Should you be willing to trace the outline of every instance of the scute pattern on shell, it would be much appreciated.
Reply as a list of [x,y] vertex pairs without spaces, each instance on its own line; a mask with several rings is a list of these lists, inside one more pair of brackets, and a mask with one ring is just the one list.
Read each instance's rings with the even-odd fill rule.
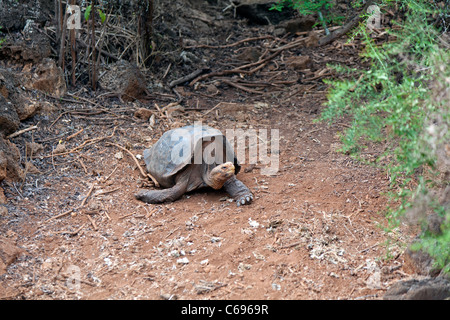
[[233,147],[220,130],[204,125],[192,125],[170,130],[164,133],[162,136],[151,148],[144,150],[144,159],[147,169],[158,182],[164,187],[172,187],[175,183],[176,174],[182,170],[186,166],[193,163],[194,159],[198,159],[199,151],[203,156],[202,141],[208,141],[214,139],[214,141],[221,141],[215,139],[222,139],[226,150],[226,156],[220,161],[215,161],[216,165],[229,161],[234,163],[236,169],[235,174],[240,171],[240,166],[233,150]]

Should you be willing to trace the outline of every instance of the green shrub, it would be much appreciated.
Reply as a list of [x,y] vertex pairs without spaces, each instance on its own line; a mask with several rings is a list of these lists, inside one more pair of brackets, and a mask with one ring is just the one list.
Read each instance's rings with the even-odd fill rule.
[[317,1],[311,0],[278,0],[276,4],[270,10],[276,10],[281,11],[285,7],[289,7],[294,9],[298,11],[302,15],[308,15],[313,14],[321,10],[327,10],[331,8],[334,3],[330,0],[315,0]]
[[[449,42],[444,39],[432,23],[431,17],[441,14],[431,2],[423,0],[401,1],[406,14],[404,21],[398,25],[397,31],[389,31],[395,40],[380,46],[376,44],[370,36],[370,30],[361,25],[357,32],[364,40],[365,48],[362,56],[368,67],[363,69],[333,66],[339,73],[346,75],[349,79],[328,81],[330,89],[326,106],[320,119],[332,122],[347,114],[352,118],[352,126],[342,134],[343,151],[357,156],[371,143],[382,143],[386,150],[377,163],[387,169],[391,178],[391,199],[400,205],[389,207],[389,216],[392,228],[397,226],[405,215],[415,216],[417,221],[423,224],[423,231],[419,240],[411,248],[426,250],[434,259],[438,267],[449,273],[450,254],[450,208],[438,200],[450,182],[439,177],[450,173],[439,167],[439,161],[450,161],[445,151],[450,140],[450,59]],[[440,232],[430,233],[426,222],[431,213],[441,217]],[[389,158],[389,164],[384,166],[385,160]]]
[[[6,39],[4,38],[0,38],[0,49],[2,47],[2,43],[6,41]],[[1,29],[2,31],[2,26],[0,26],[0,35],[2,32]]]
[[[269,9],[280,11],[287,7],[291,8],[297,11],[301,15],[307,15],[318,14],[320,21],[324,28],[327,33],[329,32],[327,28],[326,24],[332,22],[330,21],[337,22],[344,20],[342,16],[333,14],[332,10],[331,10],[334,5],[335,1],[331,0],[279,0]],[[358,0],[357,3],[361,2]]]

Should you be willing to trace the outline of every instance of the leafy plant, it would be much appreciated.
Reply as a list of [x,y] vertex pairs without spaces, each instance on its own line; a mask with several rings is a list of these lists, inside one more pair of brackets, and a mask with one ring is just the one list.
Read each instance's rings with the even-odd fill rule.
[[[278,0],[276,4],[271,7],[270,10],[282,11],[285,7],[289,7],[293,9],[298,11],[302,15],[309,15],[317,13],[327,35],[329,32],[326,24],[332,20],[331,16],[327,14],[332,7],[335,1],[329,0]],[[340,20],[344,17],[334,17],[334,20]]]
[[[0,38],[0,49],[2,47],[2,43],[3,43],[7,40],[4,38]],[[0,26],[0,31],[1,33],[2,26]]]
[[[89,20],[92,9],[92,5],[89,5],[88,7],[87,5],[84,16],[86,21],[88,21]],[[97,11],[100,17],[101,22],[104,23],[106,19],[106,15],[102,10],[98,8]]]
[[308,15],[313,14],[321,10],[327,10],[331,8],[333,4],[331,0],[279,0],[270,10],[282,11],[284,7],[289,7],[299,11],[299,13],[303,15]]
[[[345,115],[352,116],[352,126],[342,134],[343,151],[358,157],[369,143],[382,142],[385,147],[385,153],[378,158],[377,164],[387,169],[391,179],[391,199],[400,205],[389,208],[389,216],[392,227],[396,227],[404,216],[416,212],[424,226],[420,241],[415,243],[413,248],[426,250],[434,259],[438,266],[449,273],[450,253],[450,213],[437,200],[439,192],[449,185],[449,181],[441,181],[437,178],[440,173],[437,164],[440,151],[450,139],[450,75],[448,42],[443,44],[439,32],[429,21],[431,16],[436,13],[436,9],[426,0],[408,0],[401,3],[407,13],[404,21],[397,26],[398,31],[391,30],[390,34],[395,40],[380,46],[375,44],[365,26],[361,26],[356,33],[364,39],[365,47],[362,57],[369,65],[367,69],[350,68],[343,66],[333,66],[337,71],[348,76],[348,80],[327,81],[331,88],[328,97],[327,107],[320,116],[322,120],[332,122]],[[441,220],[439,232],[430,234],[424,221],[432,214],[437,215]],[[383,165],[384,159],[391,159],[387,165]],[[439,85],[441,90],[431,90]],[[442,99],[443,92],[448,95]]]

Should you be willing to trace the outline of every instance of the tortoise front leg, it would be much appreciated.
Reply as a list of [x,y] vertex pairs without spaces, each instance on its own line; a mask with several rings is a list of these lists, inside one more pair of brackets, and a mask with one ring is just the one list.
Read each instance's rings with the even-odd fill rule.
[[223,187],[224,187],[226,191],[230,196],[236,200],[237,207],[238,206],[248,204],[250,204],[253,200],[253,195],[250,190],[246,187],[244,183],[243,183],[234,176],[233,176],[226,182],[225,183]]
[[139,192],[135,195],[136,199],[143,201],[143,202],[155,204],[157,203],[170,202],[174,201],[178,199],[185,193],[186,189],[186,185],[181,184],[177,184],[171,188],[164,189],[160,190],[143,190]]

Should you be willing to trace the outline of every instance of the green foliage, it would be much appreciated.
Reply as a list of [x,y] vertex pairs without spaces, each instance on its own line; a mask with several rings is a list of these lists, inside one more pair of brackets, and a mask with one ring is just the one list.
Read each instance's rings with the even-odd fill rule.
[[[396,226],[405,213],[416,211],[421,213],[432,212],[444,218],[441,228],[442,233],[436,236],[424,231],[420,240],[414,247],[426,250],[435,260],[439,267],[449,269],[450,257],[450,216],[432,195],[435,188],[444,188],[450,181],[440,182],[435,178],[439,173],[436,166],[438,149],[442,147],[445,141],[450,141],[450,80],[450,54],[447,43],[443,46],[438,31],[429,21],[430,15],[436,11],[427,0],[409,0],[401,2],[407,13],[405,20],[396,31],[389,31],[397,40],[377,46],[370,36],[369,30],[362,25],[357,32],[364,39],[365,47],[362,58],[371,65],[365,69],[350,68],[341,66],[333,66],[338,71],[350,79],[329,81],[330,88],[327,105],[320,119],[332,122],[345,115],[352,116],[352,126],[342,134],[343,151],[357,156],[369,143],[382,142],[385,147],[385,153],[377,159],[380,166],[386,159],[390,160],[386,167],[391,177],[391,199],[401,204],[397,207],[389,209],[389,216],[392,226]],[[447,98],[436,98],[443,92],[447,92]],[[427,194],[425,206],[419,199],[424,199],[423,194]],[[440,84],[439,92],[431,90]],[[422,210],[417,211],[418,205]]]
[[[2,43],[6,41],[6,39],[4,38],[0,38],[0,49],[2,47]],[[2,26],[0,26],[0,31],[1,33]]]
[[92,8],[92,5],[89,5],[88,7],[87,5],[84,16],[86,21],[88,21],[89,20]]
[[98,12],[102,23],[104,23],[106,19],[106,14],[100,9],[98,9]]
[[326,24],[332,21],[336,22],[344,20],[342,16],[334,15],[329,11],[333,6],[335,1],[331,0],[278,0],[276,4],[275,4],[269,9],[272,10],[282,11],[286,7],[292,8],[300,13],[298,14],[305,15],[318,14],[320,22],[324,25],[325,30],[326,28]]
[[450,222],[449,216],[447,213],[447,218],[442,227],[443,231],[440,235],[432,234],[425,234],[421,236],[420,242],[414,243],[411,247],[411,249],[416,251],[422,249],[429,253],[435,260],[435,266],[439,268],[443,268],[444,273],[450,274],[450,265],[449,261],[450,253]]
[[308,15],[313,14],[321,10],[327,10],[331,8],[333,4],[331,0],[279,0],[273,6],[270,10],[282,11],[286,6],[298,11],[302,15]]
[[[88,21],[89,20],[92,9],[92,5],[89,5],[88,7],[87,5],[84,16],[86,21]],[[101,9],[97,9],[98,12],[102,23],[104,23],[106,19],[106,15]]]

